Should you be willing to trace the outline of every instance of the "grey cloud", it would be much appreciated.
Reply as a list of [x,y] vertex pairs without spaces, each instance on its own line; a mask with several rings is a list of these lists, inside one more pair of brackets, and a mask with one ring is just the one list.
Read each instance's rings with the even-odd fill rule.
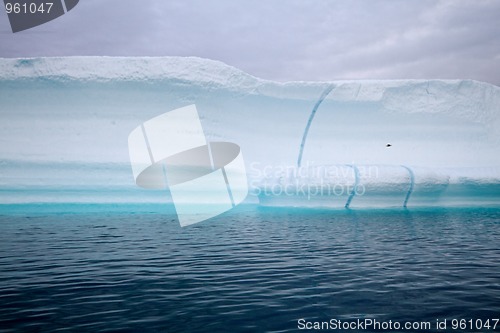
[[281,80],[307,80],[415,78],[470,78],[500,84],[500,27],[497,23],[500,12],[500,1],[398,1],[333,1],[329,0],[299,1],[294,0],[250,1],[219,0],[215,1],[188,0],[182,1],[162,1],[82,0],[77,8],[59,19],[31,30],[16,34],[10,33],[5,13],[0,14],[0,57],[85,55],[158,56],[198,56],[222,61],[260,77]]

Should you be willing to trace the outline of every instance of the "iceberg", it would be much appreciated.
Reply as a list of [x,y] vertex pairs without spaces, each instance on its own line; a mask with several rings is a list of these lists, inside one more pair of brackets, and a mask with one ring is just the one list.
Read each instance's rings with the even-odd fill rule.
[[129,162],[127,139],[130,132],[140,124],[168,111],[196,103],[207,141],[233,142],[240,146],[244,157],[251,194],[247,200],[248,204],[339,208],[500,205],[500,87],[471,80],[382,80],[315,82],[276,82],[257,78],[218,61],[187,57],[134,58],[98,57],[55,58],[0,59],[0,204],[36,203],[161,203],[171,200],[165,190],[145,191],[136,187]]

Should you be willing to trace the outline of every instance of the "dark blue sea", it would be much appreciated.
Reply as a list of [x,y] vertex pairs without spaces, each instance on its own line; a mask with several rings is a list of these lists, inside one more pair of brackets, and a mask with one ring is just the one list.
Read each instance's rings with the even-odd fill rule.
[[[358,327],[344,332],[400,331],[413,332],[500,332],[500,321],[493,330],[494,319],[500,319],[500,209],[367,210],[353,211],[312,210],[241,207],[211,220],[181,229],[173,212],[110,206],[85,208],[33,206],[0,208],[0,332],[297,332],[321,324],[324,331],[339,331],[330,324],[368,319],[386,325],[391,321],[393,328]],[[397,321],[400,325],[430,322],[431,327],[393,329]],[[446,329],[438,329],[437,323],[446,321]]]

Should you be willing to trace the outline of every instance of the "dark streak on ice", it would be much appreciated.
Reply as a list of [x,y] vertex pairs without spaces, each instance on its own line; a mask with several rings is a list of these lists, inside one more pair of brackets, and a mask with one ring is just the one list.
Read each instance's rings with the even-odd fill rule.
[[407,204],[412,193],[414,186],[414,174],[412,170],[409,167],[402,165],[402,167],[408,170],[410,178],[410,185],[404,202],[403,205],[404,208],[407,208]]
[[314,106],[312,110],[306,126],[304,132],[301,143],[299,153],[297,164],[297,165],[300,169],[302,157],[306,139],[308,134],[308,132],[317,110],[323,101],[335,87],[333,84],[330,84],[321,95],[318,100]]
[[350,204],[356,193],[357,188],[359,183],[359,172],[358,168],[354,165],[350,165],[350,167],[352,167],[354,171],[355,179],[355,183],[347,201],[344,208],[349,209]]

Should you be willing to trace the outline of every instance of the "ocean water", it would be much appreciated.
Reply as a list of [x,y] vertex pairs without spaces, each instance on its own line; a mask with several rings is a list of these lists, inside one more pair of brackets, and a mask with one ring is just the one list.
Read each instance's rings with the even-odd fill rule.
[[[493,329],[452,329],[452,320],[479,320],[483,322],[500,317],[500,209],[367,210],[353,211],[313,210],[241,207],[211,220],[186,228],[180,228],[173,212],[144,208],[103,206],[91,208],[33,206],[0,209],[0,332],[298,332],[300,322],[367,319],[397,322],[431,322],[432,328],[409,331],[444,332],[435,327],[436,320],[447,320],[447,332],[500,331],[500,323]],[[386,331],[366,327],[363,332]]]

